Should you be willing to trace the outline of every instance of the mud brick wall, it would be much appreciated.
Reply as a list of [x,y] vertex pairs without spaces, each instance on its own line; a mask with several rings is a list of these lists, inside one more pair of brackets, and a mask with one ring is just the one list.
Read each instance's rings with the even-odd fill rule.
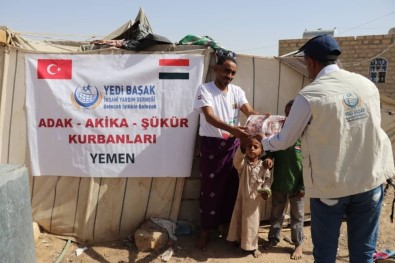
[[[339,59],[343,68],[350,71],[358,73],[369,78],[370,61],[374,58],[383,58],[387,60],[387,70],[385,83],[376,83],[381,93],[385,94],[395,99],[395,34],[388,34],[386,35],[354,36],[348,37],[335,37],[341,47],[342,53]],[[279,40],[279,56],[289,53],[296,50],[304,44],[308,40],[304,39],[288,39],[288,40]]]

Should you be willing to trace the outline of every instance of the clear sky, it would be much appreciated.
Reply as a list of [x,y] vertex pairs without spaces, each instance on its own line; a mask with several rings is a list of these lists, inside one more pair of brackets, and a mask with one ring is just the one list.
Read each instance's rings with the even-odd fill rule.
[[380,35],[387,34],[390,29],[395,26],[395,0],[333,0],[329,1],[311,0],[271,0],[201,0],[197,1],[179,0],[115,0],[109,1],[95,0],[69,0],[65,1],[33,0],[26,1],[18,0],[4,0],[0,7],[0,24],[18,32],[49,33],[58,35],[51,35],[51,39],[91,40],[94,35],[97,39],[111,32],[129,20],[135,19],[140,7],[144,9],[154,33],[166,37],[173,42],[177,42],[188,34],[203,36],[209,36],[221,45],[238,53],[265,56],[274,56],[278,54],[278,41],[282,39],[294,39],[301,38],[305,30],[316,30],[320,28],[327,30],[336,28],[336,36]]

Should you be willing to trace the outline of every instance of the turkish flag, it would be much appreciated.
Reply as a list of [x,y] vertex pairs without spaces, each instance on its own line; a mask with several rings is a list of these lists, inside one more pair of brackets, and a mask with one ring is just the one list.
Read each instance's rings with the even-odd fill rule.
[[71,79],[72,77],[72,60],[68,59],[38,59],[37,68],[37,75],[38,79]]

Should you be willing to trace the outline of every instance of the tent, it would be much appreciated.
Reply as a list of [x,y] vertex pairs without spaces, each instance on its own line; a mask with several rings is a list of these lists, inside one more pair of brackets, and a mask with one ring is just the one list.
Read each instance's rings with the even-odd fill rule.
[[[72,177],[54,176],[29,177],[33,218],[44,230],[57,235],[88,243],[115,240],[128,237],[138,228],[143,221],[151,217],[156,217],[174,220],[183,219],[199,224],[198,202],[200,182],[198,168],[199,162],[198,149],[196,145],[191,177],[141,178]],[[30,169],[30,158],[27,145],[25,101],[26,88],[24,79],[25,73],[24,59],[27,54],[78,54],[86,56],[97,54],[105,55],[118,54],[204,54],[204,75],[202,81],[208,81],[213,79],[212,67],[215,62],[213,51],[210,47],[193,45],[180,45],[165,43],[151,44],[138,51],[116,48],[106,45],[96,46],[88,42],[70,41],[41,41],[27,39],[6,27],[0,27],[0,63],[2,67],[0,74],[0,163],[26,164]],[[310,82],[304,70],[296,60],[270,57],[262,57],[238,54],[238,72],[234,82],[245,90],[250,104],[260,112],[269,112],[273,114],[281,114],[287,101],[293,98],[301,88]],[[135,21],[129,21],[106,37],[106,39],[116,39],[120,36],[130,35],[130,30],[135,30],[136,22],[150,25],[141,9]],[[395,138],[394,115],[386,114],[383,123],[394,146]],[[395,104],[392,98],[384,98],[383,103],[387,112],[394,112]],[[262,206],[262,219],[269,219],[270,202],[264,202]],[[148,33],[153,35],[148,25]]]

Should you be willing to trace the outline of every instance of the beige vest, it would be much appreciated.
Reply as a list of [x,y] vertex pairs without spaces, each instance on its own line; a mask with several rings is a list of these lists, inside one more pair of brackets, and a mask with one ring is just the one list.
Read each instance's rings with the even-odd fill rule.
[[328,73],[301,90],[299,94],[306,98],[311,107],[312,119],[302,135],[304,185],[309,196],[315,198],[333,198],[346,196],[364,192],[372,189],[384,183],[387,178],[391,178],[395,174],[393,156],[391,143],[387,135],[381,128],[380,98],[378,90],[375,85],[363,76],[343,70]]

